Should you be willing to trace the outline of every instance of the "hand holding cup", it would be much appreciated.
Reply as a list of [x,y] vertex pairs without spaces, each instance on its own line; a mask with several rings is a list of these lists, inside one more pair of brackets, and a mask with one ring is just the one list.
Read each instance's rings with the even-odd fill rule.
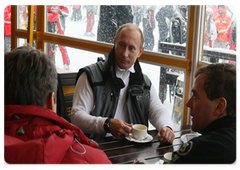
[[140,124],[136,124],[132,126],[132,134],[133,138],[138,139],[136,140],[141,140],[147,137],[147,126]]

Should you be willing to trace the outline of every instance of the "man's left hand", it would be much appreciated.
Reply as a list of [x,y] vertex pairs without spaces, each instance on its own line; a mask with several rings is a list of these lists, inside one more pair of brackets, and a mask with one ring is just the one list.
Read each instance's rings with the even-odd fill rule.
[[164,127],[158,132],[157,137],[160,141],[161,142],[167,144],[172,143],[175,138],[174,132],[173,132],[171,128],[167,127]]

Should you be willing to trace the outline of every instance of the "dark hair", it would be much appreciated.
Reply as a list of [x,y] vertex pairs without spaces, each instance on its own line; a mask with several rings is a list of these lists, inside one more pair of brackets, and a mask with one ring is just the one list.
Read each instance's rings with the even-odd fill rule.
[[222,63],[217,63],[215,64],[211,64],[207,66],[205,66],[197,70],[195,77],[196,77],[200,74],[204,74],[207,76],[206,77],[204,85],[204,89],[206,93],[209,100],[213,100],[218,98],[223,97],[225,98],[227,102],[227,106],[226,111],[227,109],[227,114],[233,116],[231,117],[236,117],[236,66],[232,64]]
[[12,52],[5,53],[4,57],[5,81],[5,105],[33,105],[44,106],[47,96],[53,91],[56,95],[57,87],[57,72],[53,60],[43,52],[35,49],[28,44],[17,48],[11,51]]

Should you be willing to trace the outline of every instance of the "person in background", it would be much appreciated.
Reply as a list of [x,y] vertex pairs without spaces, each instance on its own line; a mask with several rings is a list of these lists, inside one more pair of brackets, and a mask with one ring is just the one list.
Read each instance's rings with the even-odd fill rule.
[[69,10],[67,5],[61,5],[59,9],[59,16],[58,21],[59,19],[59,26],[57,27],[61,26],[62,31],[58,31],[60,32],[58,33],[63,35],[65,31],[66,27],[66,18],[67,18],[69,14]]
[[43,52],[35,49],[29,45],[25,46],[19,47],[10,52],[4,54],[4,68],[5,74],[4,83],[4,97],[5,101],[4,111],[4,157],[6,162],[12,164],[57,164],[61,163],[66,164],[74,163],[93,164],[106,164],[111,163],[103,151],[97,149],[98,145],[87,138],[79,128],[69,123],[64,119],[56,114],[56,94],[58,81],[57,80],[57,72],[53,60]]
[[213,13],[212,18],[216,18],[218,14],[218,5],[208,5],[208,7],[210,7],[213,11]]
[[[156,14],[156,20],[158,23],[159,38],[159,42],[169,42],[169,40],[167,40],[169,36],[170,32],[170,23],[172,18],[174,17],[175,11],[173,7],[173,5],[167,5],[162,7],[161,7],[157,13]],[[161,52],[159,48],[158,47],[158,51]]]
[[94,6],[95,5],[87,5],[85,6],[86,8],[87,17],[87,21],[86,32],[85,31],[84,35],[89,36],[95,36],[94,32],[93,34],[92,31],[94,24],[95,21],[94,20],[95,16],[94,11],[95,13]]
[[[162,50],[160,44],[162,42],[167,42],[171,39],[169,39],[170,31],[170,24],[171,20],[174,16],[175,10],[173,9],[173,5],[167,5],[162,7],[161,7],[157,13],[156,14],[156,20],[158,24],[159,37],[158,46],[158,52],[162,52]],[[162,103],[166,100],[167,92],[167,82],[169,81],[167,78],[167,68],[161,66],[160,70],[160,74],[159,91],[159,96]]]
[[231,24],[228,29],[227,33],[227,37],[229,44],[229,50],[237,51],[236,50],[236,19],[232,21]]
[[7,5],[9,6],[5,7],[4,12],[4,53],[9,52],[11,49],[11,5]]
[[82,20],[81,5],[73,5],[72,7],[73,13],[72,11],[72,15],[70,19],[72,20],[70,21],[81,21]]
[[[170,163],[179,164],[225,164],[235,163],[236,159],[236,66],[228,63],[216,63],[205,66],[197,70],[192,90],[192,95],[186,104],[190,109],[190,114],[192,118],[192,130],[201,133],[201,135],[192,139],[186,143],[177,151],[173,152]],[[140,160],[138,159],[133,162],[134,164]],[[141,162],[146,162],[145,160]]]
[[[207,6],[206,10],[205,21],[204,39],[204,44],[205,48],[208,47],[212,48],[213,46],[214,39],[215,41],[217,37],[217,29],[215,23],[212,19],[213,14],[214,16],[213,10],[212,8]],[[219,59],[215,57],[208,57],[210,62],[213,63],[217,63]]]
[[138,27],[142,21],[142,20],[144,14],[144,10],[145,6],[143,5],[133,5],[132,8],[134,19],[134,25],[135,23]]
[[235,44],[235,51],[238,51],[238,47],[237,49],[238,45],[238,37],[237,39],[238,35],[238,18],[235,18],[232,23],[232,27],[231,38],[231,42],[234,46]]
[[100,41],[108,43],[114,43],[114,37],[117,31],[121,25],[128,23],[133,23],[133,17],[132,10],[130,5],[101,5],[100,7],[99,22],[97,36],[97,41]]
[[[69,12],[68,7],[63,5],[48,5],[47,22],[48,20],[48,32],[52,33],[56,33],[62,35],[64,35],[64,30],[66,26],[64,25],[60,17],[62,16],[62,18],[65,22],[65,17],[68,16]],[[62,55],[63,65],[64,69],[69,70],[70,68],[70,59],[68,55],[67,50],[64,46],[60,45],[58,45],[60,51]],[[54,61],[55,61],[57,45],[56,44],[48,43],[48,55],[50,55]]]
[[144,15],[143,20],[143,32],[145,39],[144,49],[152,51],[154,47],[154,39],[153,32],[155,28],[155,19],[154,14],[156,7],[155,5],[152,5],[148,7],[147,10]]
[[138,123],[148,126],[148,119],[154,125],[159,132],[158,135],[158,139],[163,143],[170,143],[174,140],[173,125],[169,114],[157,95],[156,91],[149,78],[144,74],[142,72],[138,59],[141,55],[144,49],[144,37],[140,28],[132,23],[128,23],[121,26],[118,30],[114,39],[114,46],[110,52],[108,58],[105,62],[101,61],[86,67],[79,70],[76,80],[76,86],[73,98],[73,103],[71,115],[71,122],[83,130],[83,132],[92,137],[111,135],[111,134],[116,137],[128,136],[131,131],[132,123],[134,124]]
[[[100,41],[108,43],[114,43],[114,37],[117,31],[121,25],[128,23],[133,23],[133,18],[132,9],[130,5],[100,5],[99,21],[97,33],[97,41]],[[109,55],[105,55],[105,59],[107,60],[108,56]]]
[[209,46],[211,49],[212,47],[212,43],[217,37],[217,29],[215,24],[212,19],[213,11],[210,7],[207,7],[206,12],[205,26],[204,39],[204,45]]
[[212,20],[214,21],[218,32],[217,37],[213,44],[213,48],[220,48],[227,49],[229,48],[229,44],[227,36],[228,27],[230,26],[231,22],[231,17],[226,13],[228,9],[229,8],[225,5],[218,5],[218,15]]
[[[172,23],[171,30],[171,34],[173,43],[178,43],[182,44],[186,43],[187,39],[187,32],[188,14],[188,5],[178,5],[176,12],[174,15],[174,16],[171,21]],[[185,56],[185,54],[180,52],[174,52],[171,54],[181,55]]]

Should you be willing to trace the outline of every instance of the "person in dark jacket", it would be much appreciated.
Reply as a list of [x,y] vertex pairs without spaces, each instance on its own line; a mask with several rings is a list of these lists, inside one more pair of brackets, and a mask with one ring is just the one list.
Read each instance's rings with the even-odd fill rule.
[[[167,38],[169,37],[170,30],[169,26],[170,28],[170,23],[172,19],[174,16],[175,10],[173,9],[173,5],[167,5],[165,6],[160,8],[158,12],[156,14],[156,21],[158,22],[159,38],[159,42],[168,42]],[[160,51],[159,47],[158,46],[158,51]]]
[[73,5],[72,7],[73,13],[72,11],[72,15],[70,19],[73,21],[78,21],[82,20],[81,5]]
[[97,41],[100,41],[110,43],[114,43],[114,38],[117,31],[120,26],[127,23],[133,23],[133,19],[132,10],[130,5],[101,5],[100,8],[100,15],[98,28],[97,37]]
[[147,51],[148,50],[152,51],[154,47],[154,39],[153,32],[155,28],[155,18],[154,14],[156,7],[155,5],[151,5],[147,10],[145,14],[144,13],[143,22],[143,33],[145,38],[145,42],[144,47]]
[[174,140],[173,125],[170,116],[166,109],[162,104],[149,78],[143,74],[138,60],[144,49],[144,37],[140,28],[132,23],[121,25],[114,39],[114,46],[109,54],[108,60],[96,63],[81,69],[76,80],[76,86],[73,98],[73,105],[71,113],[71,122],[83,130],[85,134],[92,135],[99,135],[101,136],[112,135],[116,137],[128,136],[131,131],[132,124],[140,123],[148,126],[148,119],[154,125],[159,132],[158,135],[158,139],[163,143],[170,143]]
[[[192,95],[186,104],[190,109],[190,114],[192,118],[192,130],[203,134],[198,137],[194,138],[187,142],[177,151],[173,152],[170,163],[179,164],[228,164],[236,162],[236,65],[225,63],[216,63],[200,68],[195,75],[195,80],[192,89]],[[137,160],[133,162],[139,161]]]
[[85,136],[83,132],[79,128],[75,126],[56,114],[56,94],[58,81],[57,78],[57,72],[53,60],[43,52],[35,49],[29,45],[25,46],[19,47],[10,52],[5,53],[4,60],[5,68],[5,77],[4,82],[5,84],[4,93],[5,104],[4,109],[4,158],[7,163],[14,164],[71,164],[75,163],[90,164],[110,164],[111,162],[103,151],[97,149],[98,145]]
[[[170,24],[171,20],[173,17],[175,12],[173,8],[173,5],[167,5],[165,6],[160,8],[156,15],[156,20],[158,23],[159,37],[158,48],[158,52],[162,52],[161,46],[159,45],[161,41],[162,42],[167,42],[169,37],[170,28],[169,24]],[[159,94],[162,104],[166,100],[167,88],[167,83],[168,81],[166,76],[167,68],[161,66],[159,88]],[[170,22],[168,23],[166,22]]]

